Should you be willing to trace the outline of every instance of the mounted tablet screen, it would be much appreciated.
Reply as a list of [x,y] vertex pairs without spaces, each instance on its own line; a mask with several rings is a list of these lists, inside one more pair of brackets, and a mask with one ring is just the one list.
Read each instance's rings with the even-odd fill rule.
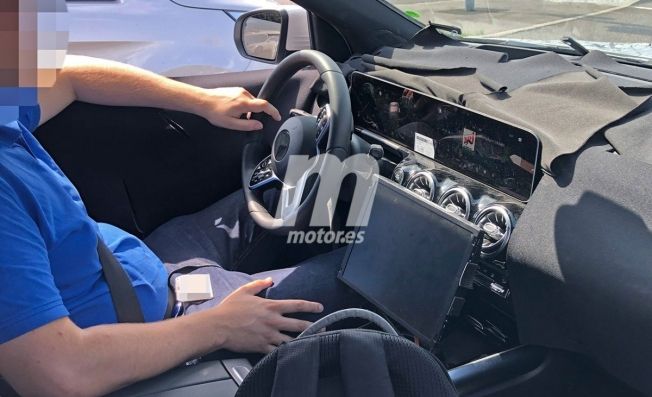
[[450,214],[433,204],[400,187],[387,179],[380,177],[375,197],[368,204],[373,202],[367,227],[358,229],[364,232],[364,242],[350,245],[343,262],[340,279],[414,334],[426,340],[434,340],[440,332],[457,290],[464,270],[472,255],[478,251],[481,231],[474,225]]

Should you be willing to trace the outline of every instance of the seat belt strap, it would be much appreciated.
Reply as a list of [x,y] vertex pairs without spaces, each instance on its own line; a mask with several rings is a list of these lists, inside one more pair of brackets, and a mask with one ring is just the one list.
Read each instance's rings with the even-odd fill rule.
[[122,266],[115,257],[112,252],[100,238],[98,238],[97,250],[102,268],[104,277],[107,283],[116,314],[117,319],[119,323],[141,323],[145,322],[141,307],[134,288],[129,277]]

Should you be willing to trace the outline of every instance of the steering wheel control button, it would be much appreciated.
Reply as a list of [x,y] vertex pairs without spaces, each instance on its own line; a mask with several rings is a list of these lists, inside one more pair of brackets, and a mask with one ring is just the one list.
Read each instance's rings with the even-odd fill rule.
[[317,128],[316,143],[319,145],[322,141],[328,134],[330,128],[332,113],[330,106],[327,104],[323,107],[322,107],[317,117]]
[[279,181],[275,175],[271,168],[272,161],[270,155],[257,165],[252,174],[249,185],[249,189],[255,190],[267,185],[273,182]]

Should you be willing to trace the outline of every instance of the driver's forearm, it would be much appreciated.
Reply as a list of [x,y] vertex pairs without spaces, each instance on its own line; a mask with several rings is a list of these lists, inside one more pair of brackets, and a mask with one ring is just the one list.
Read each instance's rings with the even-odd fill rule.
[[193,315],[159,322],[143,324],[116,324],[89,328],[82,331],[80,339],[74,342],[82,345],[75,351],[82,352],[83,357],[79,357],[73,362],[67,363],[72,374],[82,374],[76,378],[85,384],[76,385],[83,395],[103,395],[131,383],[154,376],[179,364],[220,348],[224,342],[224,337],[220,333],[214,317],[204,313],[198,313]]
[[85,102],[103,105],[116,106],[134,106],[151,107],[182,111],[199,114],[206,108],[205,103],[207,99],[205,91],[198,87],[175,81],[136,67],[108,60],[76,56],[68,56],[59,78],[67,79],[70,83],[76,99]]

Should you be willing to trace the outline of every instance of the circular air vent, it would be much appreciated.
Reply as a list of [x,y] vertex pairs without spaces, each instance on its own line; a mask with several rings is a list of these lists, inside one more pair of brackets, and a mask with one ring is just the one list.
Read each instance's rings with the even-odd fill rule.
[[428,200],[433,200],[435,192],[436,187],[436,183],[434,177],[430,172],[425,171],[421,171],[413,174],[408,181],[406,185],[407,188],[412,191],[424,198]]
[[460,187],[454,187],[445,192],[441,197],[438,204],[447,211],[455,215],[469,220],[471,209],[471,204],[472,200],[471,195],[467,189]]
[[479,211],[474,218],[474,223],[480,227],[484,232],[484,237],[482,245],[482,255],[488,257],[492,257],[503,251],[507,245],[513,228],[514,221],[511,212],[501,205],[491,205]]
[[405,174],[403,168],[399,167],[396,167],[393,172],[392,175],[392,180],[397,183],[402,185],[405,178]]
[[419,166],[416,163],[401,163],[396,166],[392,174],[392,180],[399,184],[404,185],[404,182],[408,181],[411,176],[416,172],[420,170]]
[[317,117],[317,129],[316,142],[320,143],[322,140],[328,133],[330,127],[331,117],[331,111],[330,106],[326,103],[321,109]]

